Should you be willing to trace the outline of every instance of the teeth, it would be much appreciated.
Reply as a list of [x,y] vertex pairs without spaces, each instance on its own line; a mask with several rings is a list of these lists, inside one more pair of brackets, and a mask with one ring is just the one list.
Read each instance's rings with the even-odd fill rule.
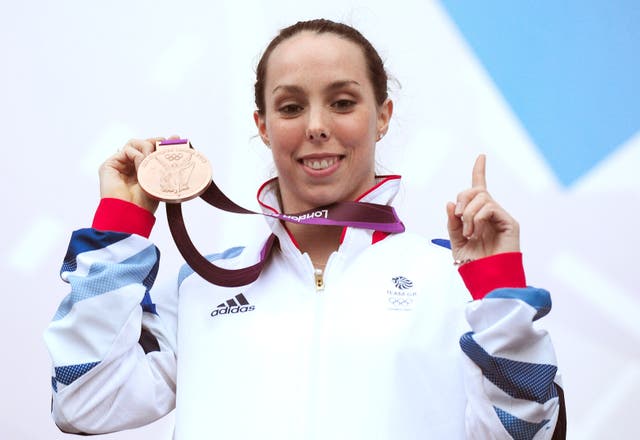
[[325,169],[331,166],[335,163],[337,159],[335,158],[330,158],[328,159],[317,160],[315,159],[309,160],[305,160],[303,161],[304,165],[311,168],[315,170],[320,170]]

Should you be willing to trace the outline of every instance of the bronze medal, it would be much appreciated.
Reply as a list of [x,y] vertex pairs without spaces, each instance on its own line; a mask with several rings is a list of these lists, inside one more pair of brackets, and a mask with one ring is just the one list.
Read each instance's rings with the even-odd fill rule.
[[141,187],[150,197],[166,203],[180,203],[198,197],[208,188],[212,181],[211,165],[207,158],[193,148],[188,140],[184,139],[157,142],[156,151],[145,158],[138,168],[137,175],[138,181]]

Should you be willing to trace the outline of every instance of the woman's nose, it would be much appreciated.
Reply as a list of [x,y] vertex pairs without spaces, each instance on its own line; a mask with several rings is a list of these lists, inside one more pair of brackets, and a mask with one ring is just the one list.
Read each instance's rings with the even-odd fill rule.
[[309,114],[308,127],[307,125],[306,134],[307,140],[314,142],[322,142],[328,140],[330,137],[330,131],[327,123],[324,116],[321,111],[311,111]]

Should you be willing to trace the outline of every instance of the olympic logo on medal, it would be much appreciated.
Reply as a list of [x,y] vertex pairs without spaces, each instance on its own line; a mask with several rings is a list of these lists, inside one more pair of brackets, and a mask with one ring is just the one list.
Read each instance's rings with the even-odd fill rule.
[[208,188],[212,181],[211,166],[207,158],[194,149],[188,140],[183,139],[160,142],[156,143],[156,151],[147,156],[141,163],[137,172],[138,181],[143,190],[151,197],[167,203],[179,203],[190,200],[201,195]]
[[184,156],[180,153],[170,153],[164,155],[164,158],[169,161],[175,161],[179,160]]

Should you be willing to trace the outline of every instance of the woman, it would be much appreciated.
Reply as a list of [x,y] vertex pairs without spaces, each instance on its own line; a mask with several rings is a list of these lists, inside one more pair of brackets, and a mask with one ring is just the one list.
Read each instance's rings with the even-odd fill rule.
[[[100,171],[101,201],[92,228],[74,232],[61,275],[73,288],[60,307],[45,336],[53,359],[53,416],[63,431],[95,433],[126,429],[149,423],[176,408],[175,438],[403,439],[408,438],[551,438],[562,415],[554,352],[546,333],[532,328],[532,322],[547,313],[551,305],[547,291],[525,287],[517,222],[491,198],[486,189],[484,156],[477,159],[472,174],[472,185],[446,206],[451,249],[469,293],[454,274],[446,251],[411,233],[389,234],[366,229],[288,224],[267,218],[280,242],[257,281],[237,289],[209,284],[185,266],[174,285],[151,289],[158,266],[158,251],[148,240],[157,203],[145,195],[135,178],[138,164],[154,150],[155,139],[133,140],[103,164]],[[258,197],[265,212],[300,212],[343,200],[390,204],[399,186],[399,176],[375,176],[375,144],[388,130],[394,107],[387,95],[387,77],[378,53],[354,28],[324,20],[315,20],[286,27],[268,46],[257,68],[255,122],[262,141],[272,150],[278,176],[261,187]],[[208,258],[230,268],[247,267],[256,262],[262,243],[246,248],[233,248]]]

